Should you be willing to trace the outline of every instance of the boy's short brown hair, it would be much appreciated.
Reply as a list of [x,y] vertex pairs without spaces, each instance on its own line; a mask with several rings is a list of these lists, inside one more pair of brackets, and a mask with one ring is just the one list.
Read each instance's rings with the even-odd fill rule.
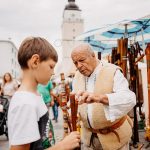
[[40,37],[29,37],[25,39],[22,43],[19,49],[18,54],[18,61],[22,69],[27,69],[28,67],[27,63],[30,58],[35,54],[38,54],[40,58],[40,61],[45,61],[49,59],[51,59],[55,61],[56,63],[58,60],[58,56],[56,51],[52,45],[45,39]]

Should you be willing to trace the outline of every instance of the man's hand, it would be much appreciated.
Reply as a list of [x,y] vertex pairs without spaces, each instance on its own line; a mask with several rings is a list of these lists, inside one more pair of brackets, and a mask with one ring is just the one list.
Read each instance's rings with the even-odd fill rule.
[[97,95],[93,93],[87,92],[81,92],[77,94],[76,95],[79,106],[80,105],[84,103],[101,103],[107,105],[109,104],[108,97],[105,95],[101,94]]

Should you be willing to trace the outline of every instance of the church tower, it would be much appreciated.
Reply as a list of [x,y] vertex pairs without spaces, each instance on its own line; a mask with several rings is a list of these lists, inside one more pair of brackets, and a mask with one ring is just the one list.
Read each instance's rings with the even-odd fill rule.
[[84,31],[84,24],[83,20],[81,16],[81,11],[77,5],[76,6],[75,0],[68,0],[68,4],[65,7],[63,14],[62,31],[62,67],[63,65],[61,72],[64,72],[66,74],[70,73],[70,72],[72,69],[73,64],[71,58],[71,52],[73,48],[74,47],[79,44],[79,41],[75,41],[76,36],[77,36],[83,33]]

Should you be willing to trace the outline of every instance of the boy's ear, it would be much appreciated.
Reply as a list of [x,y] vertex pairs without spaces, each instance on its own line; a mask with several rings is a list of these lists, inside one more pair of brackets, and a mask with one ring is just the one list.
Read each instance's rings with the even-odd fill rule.
[[40,58],[38,54],[35,54],[31,57],[30,62],[31,69],[32,67],[33,69],[36,68],[37,68],[37,67],[40,62]]

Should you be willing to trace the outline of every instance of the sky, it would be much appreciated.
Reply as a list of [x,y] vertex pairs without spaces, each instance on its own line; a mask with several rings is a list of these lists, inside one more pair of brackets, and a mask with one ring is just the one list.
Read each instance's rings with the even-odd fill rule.
[[[5,40],[10,39],[16,46],[18,48],[21,42],[25,37],[30,36],[40,36],[46,38],[56,49],[61,54],[61,45],[59,44],[61,39],[61,30],[62,18],[65,5],[68,3],[68,0],[0,0],[0,40]],[[127,19],[136,19],[150,14],[150,0],[76,0],[76,3],[82,11],[82,17],[84,20],[84,32],[92,29],[101,27],[105,25],[115,23]]]

